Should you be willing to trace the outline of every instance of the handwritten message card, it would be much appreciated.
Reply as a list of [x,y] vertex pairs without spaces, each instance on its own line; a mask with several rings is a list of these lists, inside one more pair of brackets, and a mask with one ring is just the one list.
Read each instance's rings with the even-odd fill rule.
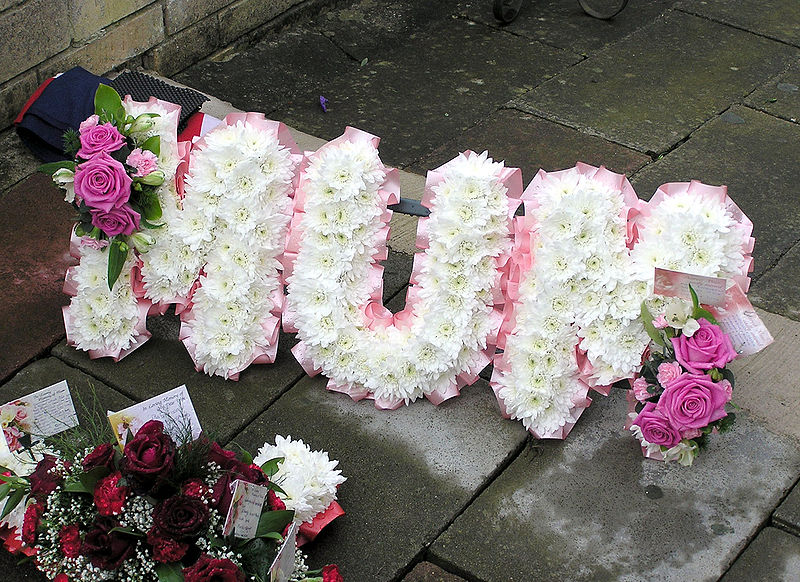
[[269,488],[237,479],[231,485],[233,492],[232,500],[223,529],[223,535],[228,536],[232,531],[237,538],[249,539],[255,537],[262,509],[269,490]]
[[62,381],[0,406],[0,419],[4,446],[0,451],[15,451],[30,447],[33,443],[78,425],[78,419],[66,379]]
[[697,294],[700,303],[706,305],[724,305],[727,282],[726,278],[711,277],[655,268],[654,293],[663,296],[676,297],[691,301],[691,295],[689,289],[690,284]]
[[201,434],[201,428],[185,384],[167,392],[134,405],[118,412],[112,412],[107,415],[120,447],[124,446],[129,434],[135,435],[144,424],[151,420],[160,420],[164,426],[164,431],[169,434],[179,445],[188,439],[190,433],[192,441]]
[[294,569],[294,562],[296,546],[296,540],[299,524],[295,522],[290,526],[284,541],[275,558],[270,569],[270,582],[287,582],[292,574]]

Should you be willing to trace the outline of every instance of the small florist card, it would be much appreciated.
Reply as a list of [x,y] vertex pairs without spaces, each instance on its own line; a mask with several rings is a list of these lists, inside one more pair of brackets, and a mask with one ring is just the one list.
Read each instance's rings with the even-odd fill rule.
[[144,424],[151,420],[158,420],[163,423],[165,432],[171,436],[175,441],[180,443],[184,441],[190,429],[192,439],[198,438],[201,432],[200,424],[185,384],[162,394],[129,407],[121,411],[108,413],[108,418],[115,436],[120,447],[124,447],[129,434],[135,435]]
[[237,479],[231,485],[233,492],[232,499],[223,529],[223,535],[228,536],[232,531],[237,538],[250,539],[255,537],[264,502],[269,492],[269,488]]
[[3,431],[4,443],[11,452],[30,447],[33,443],[78,425],[77,415],[66,380],[62,381],[0,406],[0,420]]
[[736,352],[742,355],[751,355],[760,351],[773,342],[773,337],[762,321],[738,284],[735,283],[726,290],[726,299],[723,306],[714,306],[709,309],[717,321],[721,330],[729,336]]
[[654,293],[659,295],[679,298],[691,301],[691,295],[689,289],[689,284],[697,294],[699,302],[705,305],[723,305],[726,298],[727,279],[692,274],[664,269],[655,268]]
[[274,560],[270,569],[270,582],[288,582],[289,579],[293,572],[295,563],[296,537],[299,526],[295,521],[290,526],[286,536]]

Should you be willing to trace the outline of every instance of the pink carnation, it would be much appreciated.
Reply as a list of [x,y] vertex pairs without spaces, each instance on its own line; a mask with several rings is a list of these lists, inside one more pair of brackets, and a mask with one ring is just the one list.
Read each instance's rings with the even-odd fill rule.
[[98,125],[99,121],[99,117],[97,114],[93,114],[84,121],[80,123],[79,129],[81,133],[83,133],[88,130]]
[[663,362],[658,366],[657,381],[664,387],[666,387],[668,383],[681,375],[683,371],[680,365],[676,362]]
[[653,326],[658,329],[663,329],[669,326],[669,324],[666,319],[664,314],[662,314],[652,321]]
[[158,158],[152,151],[136,148],[131,152],[126,161],[128,165],[136,168],[135,177],[144,177],[157,169]]
[[643,402],[647,400],[651,396],[648,392],[648,383],[643,377],[639,377],[634,380],[633,385],[634,396],[638,401]]

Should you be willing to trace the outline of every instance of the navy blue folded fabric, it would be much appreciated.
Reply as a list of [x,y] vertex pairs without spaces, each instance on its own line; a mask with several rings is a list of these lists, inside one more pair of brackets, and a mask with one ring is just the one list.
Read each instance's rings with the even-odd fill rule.
[[38,98],[28,103],[15,124],[18,134],[23,142],[42,161],[49,162],[69,159],[63,150],[63,133],[70,128],[78,130],[80,123],[94,113],[94,97],[99,83],[110,84],[109,79],[92,74],[80,67],[76,67],[55,78],[44,88]]

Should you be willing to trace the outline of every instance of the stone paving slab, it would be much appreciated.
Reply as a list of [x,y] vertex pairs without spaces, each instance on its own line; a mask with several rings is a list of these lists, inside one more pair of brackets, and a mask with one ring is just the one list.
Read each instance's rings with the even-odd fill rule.
[[40,163],[20,140],[13,129],[0,132],[0,150],[3,154],[0,158],[0,194],[35,171]]
[[0,336],[0,382],[22,365],[36,357],[64,336],[61,308],[67,301],[62,289],[65,271],[73,262],[68,253],[69,237],[73,216],[72,208],[63,201],[63,197],[46,174],[34,174],[0,197],[0,290],[0,310],[5,315]]
[[768,429],[777,434],[792,436],[800,441],[800,408],[797,404],[800,399],[800,322],[757,309],[759,316],[770,331],[775,341],[761,352],[734,361],[729,365],[736,378],[734,402],[761,420]]
[[[290,351],[296,342],[295,334],[281,333],[275,363],[268,365],[254,365],[242,372],[238,382],[228,381],[218,376],[211,377],[194,369],[194,364],[184,346],[178,339],[180,321],[173,313],[158,317],[149,317],[147,325],[153,336],[143,346],[116,363],[108,358],[91,360],[86,353],[69,346],[62,342],[54,348],[53,354],[67,363],[96,377],[137,401],[152,397],[182,384],[186,384],[202,426],[224,442],[231,438],[268,406],[284,391],[305,374]],[[385,264],[384,290],[386,299],[395,295],[407,284],[410,271],[410,257],[393,251]],[[226,413],[221,414],[221,405]]]
[[622,581],[670,580],[716,580],[736,557],[796,479],[800,465],[800,452],[795,439],[774,435],[746,413],[739,413],[733,432],[713,438],[707,450],[688,468],[644,459],[634,438],[622,428],[627,410],[624,393],[615,390],[609,398],[597,398],[565,442],[543,442],[526,448],[430,548],[435,561],[486,582],[617,580]]
[[581,133],[571,128],[513,109],[501,109],[450,142],[438,148],[414,168],[435,168],[453,157],[459,152],[469,149],[479,152],[486,150],[496,160],[504,160],[507,166],[522,168],[524,186],[531,181],[540,168],[550,171],[572,167],[579,161],[597,165],[604,165],[613,171],[630,175],[651,161],[648,156],[597,137]]
[[800,576],[800,538],[793,536],[775,528],[769,527],[761,531],[755,539],[720,580],[720,582],[796,582]]
[[764,274],[753,287],[750,296],[751,302],[771,311],[781,313],[796,320],[800,320],[800,294],[798,290],[797,283],[800,278],[800,242],[786,252],[771,269]]
[[800,53],[784,44],[688,14],[672,12],[560,74],[517,100],[523,109],[544,115],[590,133],[595,133],[643,152],[662,153],[678,143],[703,123],[735,101],[743,98],[788,66]]
[[740,0],[736,2],[732,2],[725,0],[684,0],[676,4],[678,8],[765,36],[777,39],[796,46],[800,46],[800,3],[777,0]]
[[422,562],[415,567],[401,582],[465,582],[464,579],[447,572],[439,567],[428,562]]
[[461,395],[437,407],[424,400],[392,412],[377,410],[371,401],[354,402],[347,396],[325,391],[325,378],[305,378],[285,394],[241,434],[235,441],[249,450],[255,449],[278,434],[301,438],[313,448],[327,450],[348,479],[339,489],[339,501],[347,513],[336,521],[318,537],[317,542],[306,547],[313,565],[337,561],[346,580],[362,582],[387,582],[399,580],[422,550],[467,504],[475,493],[525,441],[526,434],[521,424],[501,419],[493,393],[483,380],[463,390]]
[[[674,4],[674,0],[630,0],[626,8],[611,21],[606,21],[595,19],[585,14],[576,0],[539,0],[522,2],[520,11],[515,21],[510,24],[501,24],[494,18],[491,1],[481,0],[467,0],[460,3],[461,12],[468,18],[500,29],[506,32],[537,40],[549,45],[570,50],[578,54],[587,55],[621,39],[651,21]],[[514,55],[507,57],[513,59]]]
[[787,529],[796,535],[800,535],[800,488],[796,484],[792,491],[776,510],[773,515],[773,522],[783,528]]
[[[668,182],[688,181],[694,179],[710,184],[726,184],[730,196],[753,221],[756,243],[753,255],[755,267],[752,277],[759,277],[800,239],[800,214],[794,210],[797,206],[797,185],[800,181],[800,126],[741,106],[734,106],[724,114],[715,118],[692,135],[688,141],[656,162],[648,166],[633,176],[632,182],[640,197],[649,199],[659,185]],[[752,286],[751,300],[760,297],[754,304],[768,309],[769,301],[781,299],[767,295],[757,282]]]
[[750,95],[744,102],[748,105],[781,118],[796,122],[800,119],[800,60],[777,77]]

